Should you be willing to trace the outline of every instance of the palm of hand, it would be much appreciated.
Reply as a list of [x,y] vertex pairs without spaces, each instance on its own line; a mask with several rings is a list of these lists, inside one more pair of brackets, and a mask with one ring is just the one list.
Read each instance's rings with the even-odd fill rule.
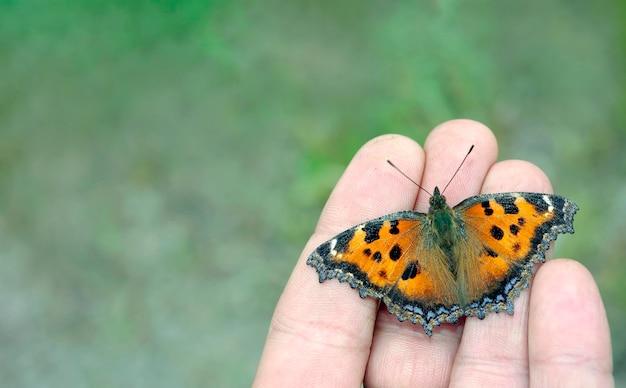
[[391,158],[410,169],[407,173],[427,187],[433,187],[454,172],[458,157],[466,151],[467,144],[475,144],[481,155],[456,178],[459,182],[446,192],[451,204],[478,193],[512,191],[552,192],[551,184],[543,172],[528,162],[512,160],[497,162],[497,143],[489,129],[473,121],[457,120],[440,125],[429,135],[423,150],[417,143],[405,137],[393,135],[379,137],[367,143],[357,154],[336,186],[325,207],[315,232],[307,244],[277,305],[255,381],[256,386],[358,386],[363,382],[368,386],[586,386],[613,386],[610,338],[605,311],[595,283],[587,270],[575,261],[564,259],[549,260],[536,274],[531,291],[525,290],[516,302],[514,315],[492,314],[482,321],[470,317],[463,325],[444,325],[430,338],[410,323],[400,323],[370,298],[363,300],[350,288],[336,282],[318,283],[316,273],[305,264],[306,257],[317,245],[350,226],[385,213],[413,208],[424,211],[428,200],[427,196],[417,196],[417,188],[392,170],[379,170],[380,161]]

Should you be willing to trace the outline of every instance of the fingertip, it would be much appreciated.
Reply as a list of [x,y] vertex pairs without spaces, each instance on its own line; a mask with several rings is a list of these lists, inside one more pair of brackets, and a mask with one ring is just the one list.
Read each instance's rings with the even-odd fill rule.
[[417,157],[418,161],[424,159],[424,152],[421,146],[414,140],[406,136],[399,134],[383,134],[375,137],[366,142],[356,153],[348,167],[351,168],[354,161],[365,158],[366,159],[373,158],[377,162],[391,160],[395,164]]
[[386,160],[390,160],[407,175],[417,181],[421,179],[425,156],[421,146],[414,140],[402,135],[394,134],[386,134],[371,139],[358,150],[341,177],[333,190],[318,222],[317,233],[328,237],[346,228],[372,218],[396,211],[411,209],[417,193],[417,187],[391,167]]
[[587,327],[590,331],[606,327],[605,312],[599,290],[591,273],[585,266],[576,260],[562,258],[549,260],[538,270],[533,283],[531,302],[531,314],[541,317],[558,314],[559,320],[554,323],[562,326],[566,322],[574,326],[582,323],[592,326]]
[[[567,283],[592,286],[591,287],[597,290],[593,277],[589,270],[580,262],[569,258],[557,258],[547,261],[541,268],[535,276],[535,282],[541,282],[541,285],[545,287],[560,287],[560,281],[564,279]],[[557,279],[558,283],[554,284]]]
[[[466,119],[459,119],[445,122],[433,129],[427,138],[424,147],[427,159],[422,184],[427,190],[433,190],[436,185],[441,189],[451,178],[470,148],[474,147],[458,174],[450,184],[446,192],[446,197],[449,204],[453,205],[470,196],[479,193],[487,171],[497,159],[498,149],[497,141],[492,131],[482,123]],[[428,208],[428,197],[424,195],[419,195],[417,206],[418,210],[425,212]]]
[[401,134],[391,133],[387,133],[374,137],[366,142],[360,149],[361,150],[365,149],[373,145],[376,145],[381,143],[394,142],[403,142],[408,143],[411,145],[416,145],[421,148],[417,142],[411,138],[407,136]]
[[481,148],[486,148],[497,155],[498,145],[497,140],[492,130],[482,123],[469,119],[454,119],[442,123],[433,129],[425,143],[425,148],[434,141],[437,141],[439,136],[443,134],[447,137],[450,137],[459,142],[467,144],[467,151],[473,144],[478,151]]
[[496,163],[492,166],[487,175],[483,184],[483,192],[492,192],[531,191],[533,192],[548,193],[553,193],[552,186],[550,180],[542,169],[530,162],[522,160],[504,160]]
[[552,296],[547,302],[555,304],[554,306],[545,306],[545,301],[540,307],[552,307],[556,308],[563,307],[576,307],[583,301],[590,299],[594,301],[599,301],[600,297],[598,289],[592,274],[583,264],[575,260],[567,258],[551,259],[542,265],[535,276],[533,287],[533,293],[548,294]]

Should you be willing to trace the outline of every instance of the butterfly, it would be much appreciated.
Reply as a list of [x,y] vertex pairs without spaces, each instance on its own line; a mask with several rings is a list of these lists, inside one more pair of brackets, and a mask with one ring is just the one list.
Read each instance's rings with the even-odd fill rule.
[[434,328],[443,323],[456,323],[463,316],[482,319],[491,312],[513,314],[514,301],[529,284],[535,263],[544,262],[546,252],[559,233],[574,233],[573,219],[578,207],[575,203],[559,195],[525,192],[517,192],[485,194],[469,197],[453,207],[449,206],[443,193],[436,186],[429,200],[429,212],[400,211],[367,221],[346,230],[317,247],[307,258],[307,264],[317,269],[320,283],[335,278],[357,290],[362,298],[371,297],[381,300],[398,320],[421,324],[426,334],[431,336]]

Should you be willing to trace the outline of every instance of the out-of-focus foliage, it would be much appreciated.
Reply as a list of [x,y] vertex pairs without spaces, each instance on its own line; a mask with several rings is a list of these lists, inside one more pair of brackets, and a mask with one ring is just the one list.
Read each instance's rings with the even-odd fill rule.
[[6,386],[246,386],[253,376],[273,306],[335,180],[358,147],[369,138],[387,132],[403,133],[422,141],[433,126],[450,118],[467,117],[482,121],[493,129],[500,141],[501,157],[530,159],[550,174],[557,192],[575,199],[582,208],[576,221],[577,235],[560,239],[557,254],[578,258],[592,270],[600,286],[611,319],[616,373],[626,374],[626,200],[625,32],[626,9],[621,1],[500,2],[496,1],[345,2],[105,1],[40,1],[0,0],[0,339],[0,377]]

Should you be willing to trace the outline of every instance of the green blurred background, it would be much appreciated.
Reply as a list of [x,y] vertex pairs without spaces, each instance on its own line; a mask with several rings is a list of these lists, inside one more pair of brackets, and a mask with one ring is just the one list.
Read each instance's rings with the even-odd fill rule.
[[359,146],[372,137],[388,132],[404,133],[421,142],[432,127],[448,119],[466,117],[482,121],[494,130],[501,144],[501,158],[527,158],[549,173],[557,191],[574,199],[582,208],[576,220],[577,235],[560,239],[557,254],[577,257],[591,269],[600,286],[611,320],[616,374],[623,385],[626,372],[626,266],[624,261],[626,221],[626,75],[626,4],[621,1],[502,2],[498,1],[335,2],[119,1],[42,1],[0,0],[0,342],[0,374],[3,386],[71,387],[94,386],[247,386],[254,374],[273,306],[334,182]]

